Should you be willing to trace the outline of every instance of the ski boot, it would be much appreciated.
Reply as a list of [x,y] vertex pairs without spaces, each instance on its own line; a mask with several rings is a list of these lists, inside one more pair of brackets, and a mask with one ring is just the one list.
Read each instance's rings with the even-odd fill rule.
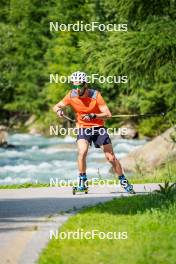
[[79,178],[79,185],[77,186],[73,186],[73,195],[75,195],[77,191],[78,192],[85,192],[83,193],[88,194],[88,185],[87,178],[86,174],[82,174],[84,175],[80,175]]
[[135,194],[135,192],[133,188],[133,185],[129,184],[129,182],[124,175],[120,176],[119,177],[120,183],[123,188],[124,188],[127,193],[131,194]]

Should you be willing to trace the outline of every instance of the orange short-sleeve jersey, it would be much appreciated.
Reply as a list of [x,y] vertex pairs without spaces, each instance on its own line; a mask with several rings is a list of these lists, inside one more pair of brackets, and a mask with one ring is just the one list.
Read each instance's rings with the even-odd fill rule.
[[97,90],[91,89],[88,90],[88,96],[83,98],[79,97],[77,89],[73,89],[66,95],[60,103],[65,106],[70,105],[73,109],[76,114],[77,123],[77,127],[85,127],[100,126],[104,126],[104,120],[102,119],[96,118],[92,120],[88,121],[82,119],[81,115],[86,114],[94,113],[96,114],[101,113],[100,108],[100,107],[105,106],[106,106],[106,104],[100,93]]

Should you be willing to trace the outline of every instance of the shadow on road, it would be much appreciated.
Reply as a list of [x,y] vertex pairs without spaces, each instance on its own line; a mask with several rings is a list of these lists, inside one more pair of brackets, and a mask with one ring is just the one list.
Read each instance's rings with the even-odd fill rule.
[[[41,198],[19,199],[1,199],[0,202],[0,222],[4,222],[4,219],[8,219],[9,222],[11,218],[32,217],[46,217],[50,215],[65,211],[71,210],[71,209],[75,210],[80,208],[84,206],[91,205],[95,204],[99,202],[103,202],[112,199],[113,195],[111,198],[111,196],[109,197],[81,197],[81,199],[77,197],[69,198]],[[17,221],[16,218],[15,221]]]
[[19,199],[0,199],[0,233],[5,232],[18,231],[29,230],[31,226],[35,227],[37,224],[41,225],[49,220],[50,216],[61,213],[75,211],[86,206],[92,205],[112,199],[111,195],[110,197],[81,197],[81,200],[79,197],[67,198],[41,198]]
[[[153,193],[142,195],[137,195],[129,197],[118,198],[114,198],[113,191],[111,196],[91,197],[87,196],[61,197],[56,197],[21,199],[0,199],[0,232],[12,231],[18,228],[22,230],[25,226],[37,225],[38,223],[42,224],[49,220],[50,217],[54,215],[73,212],[81,208],[89,206],[89,210],[95,210],[96,212],[113,214],[118,215],[118,214],[133,215],[141,212],[141,213],[152,208],[162,208],[164,204],[168,204],[168,201],[172,202],[173,198],[173,195],[167,198],[157,194],[151,194]],[[90,206],[97,204],[96,208]],[[84,209],[83,211],[80,213],[84,213]],[[106,203],[102,202],[109,201]]]

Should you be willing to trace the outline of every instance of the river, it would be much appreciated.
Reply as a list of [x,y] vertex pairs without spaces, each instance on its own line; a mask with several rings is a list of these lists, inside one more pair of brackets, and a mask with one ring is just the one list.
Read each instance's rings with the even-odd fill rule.
[[[7,149],[0,148],[0,185],[13,184],[20,184],[29,182],[34,183],[49,183],[51,178],[61,180],[74,180],[77,176],[77,165],[76,161],[77,157],[77,150],[74,138],[68,136],[64,138],[54,137],[48,138],[40,135],[20,134],[9,135],[8,142],[16,146],[15,148]],[[87,173],[89,178],[98,178],[98,168],[102,178],[110,178],[109,172],[110,166],[105,160],[101,149],[97,149],[90,147],[87,162],[88,168]],[[112,141],[116,155],[120,158],[137,148],[138,148],[146,142],[145,140],[131,140],[114,138]]]

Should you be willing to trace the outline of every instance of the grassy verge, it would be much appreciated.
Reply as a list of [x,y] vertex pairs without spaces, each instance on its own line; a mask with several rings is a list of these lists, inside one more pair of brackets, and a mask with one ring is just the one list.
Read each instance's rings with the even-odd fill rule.
[[37,183],[39,184],[31,183],[23,183],[25,184],[20,184],[4,185],[0,185],[0,189],[16,189],[25,188],[29,188],[33,187],[31,188],[44,187],[49,187],[49,184],[43,184]]
[[170,161],[168,162],[157,168],[156,168],[151,172],[146,172],[144,171],[138,172],[130,177],[132,183],[155,183],[168,181],[171,182],[176,182],[176,162],[174,161]]
[[93,239],[52,239],[38,260],[38,264],[46,264],[50,263],[55,264],[65,264],[69,263],[74,264],[88,264],[92,263],[97,264],[104,264],[108,263],[113,264],[137,264],[154,264],[158,263],[163,264],[175,264],[176,240],[176,192],[174,189],[167,197],[160,194],[151,194],[143,196],[135,196],[117,199],[92,207],[83,210],[76,215],[70,218],[61,228],[60,232],[65,232],[81,230],[86,231],[98,230],[101,232],[127,232],[129,238],[125,239],[115,239],[111,240],[106,239],[102,240],[98,236]]

